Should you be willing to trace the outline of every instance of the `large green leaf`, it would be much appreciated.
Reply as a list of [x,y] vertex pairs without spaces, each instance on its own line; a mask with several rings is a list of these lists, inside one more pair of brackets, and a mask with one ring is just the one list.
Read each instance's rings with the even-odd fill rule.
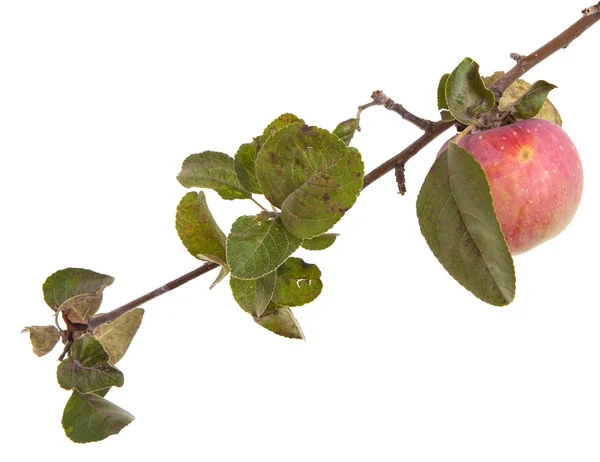
[[234,298],[242,309],[255,317],[262,315],[269,304],[275,287],[276,270],[259,278],[250,280],[246,279],[240,279],[233,277],[230,280],[230,284]]
[[192,187],[207,188],[215,190],[223,199],[231,200],[236,199],[247,199],[251,197],[251,193],[246,190],[240,182],[237,177],[234,166],[234,159],[226,154],[212,151],[207,151],[190,155],[184,160],[181,171],[176,179],[185,187]]
[[479,73],[479,66],[476,62],[469,58],[465,58],[449,76],[446,81],[446,102],[449,110],[454,118],[466,125],[469,125],[476,122],[479,115],[489,112],[495,106],[495,98],[494,94],[491,90],[487,89]]
[[134,420],[134,416],[111,402],[96,394],[91,393],[85,394],[74,391],[66,405],[63,413],[62,424],[66,435],[75,443],[86,443],[100,441],[111,435],[119,433],[122,429]]
[[359,118],[352,118],[338,124],[333,133],[333,134],[337,136],[347,145],[349,145],[356,131],[360,131],[359,122]]
[[197,258],[204,260],[208,259],[222,265],[226,264],[226,237],[215,221],[208,207],[204,192],[188,192],[181,200],[177,208],[176,221],[176,228],[182,242],[191,254]]
[[320,295],[323,285],[321,279],[321,272],[317,265],[307,263],[300,258],[290,257],[277,269],[277,277],[275,283],[275,288],[272,295],[272,300],[279,305],[290,307],[303,305],[312,301]]
[[310,239],[303,240],[301,246],[308,250],[323,250],[331,246],[336,240],[339,234],[333,233],[326,233]]
[[113,277],[98,273],[90,270],[78,268],[67,268],[62,270],[57,271],[47,278],[43,285],[43,292],[45,301],[53,310],[57,311],[62,304],[74,296],[100,292],[115,281]]
[[433,253],[449,273],[461,284],[485,302],[500,306],[510,303],[514,299],[516,282],[513,261],[496,216],[488,183],[481,166],[469,153],[455,144],[450,142],[448,149],[439,156],[427,176],[417,199],[417,211],[421,231]]
[[28,332],[30,335],[30,339],[34,353],[40,357],[49,353],[55,346],[61,338],[61,332],[54,326],[30,326],[23,329],[22,333]]
[[241,216],[233,224],[227,240],[227,260],[230,267],[232,276],[242,279],[255,279],[273,271],[300,246],[301,239],[289,233],[283,226],[279,217],[262,213],[256,216]]
[[294,316],[290,308],[278,306],[275,302],[271,302],[264,314],[260,317],[255,317],[254,319],[256,323],[276,334],[285,337],[293,339],[304,339],[304,335],[300,326],[300,325]]
[[364,172],[360,153],[354,148],[348,147],[336,136],[323,129],[307,126],[300,123],[294,123],[283,128],[268,138],[257,156],[256,169],[258,179],[266,198],[274,205],[281,208],[283,224],[291,233],[304,239],[308,239],[326,232],[335,224],[354,203],[361,189]]
[[109,357],[100,342],[91,335],[87,335],[72,344],[69,358],[62,361],[57,368],[57,377],[59,385],[65,389],[75,389],[83,393],[96,393],[114,386],[121,387],[124,382],[124,377],[121,371],[120,371],[109,364]]
[[103,324],[96,328],[93,333],[94,337],[98,340],[108,355],[108,363],[112,365],[116,364],[125,354],[142,321],[144,310],[141,308],[137,308],[121,316],[112,322]]

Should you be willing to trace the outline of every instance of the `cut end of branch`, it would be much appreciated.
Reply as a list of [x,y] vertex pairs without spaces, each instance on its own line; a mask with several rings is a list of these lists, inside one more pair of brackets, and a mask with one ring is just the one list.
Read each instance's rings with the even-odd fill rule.
[[582,14],[585,16],[588,16],[596,14],[600,14],[600,1],[599,3],[590,7],[586,8],[582,10]]

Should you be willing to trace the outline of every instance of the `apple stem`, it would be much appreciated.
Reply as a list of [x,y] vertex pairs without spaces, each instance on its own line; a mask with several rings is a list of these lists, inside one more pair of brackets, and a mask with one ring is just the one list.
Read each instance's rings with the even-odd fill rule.
[[476,128],[476,124],[472,124],[468,126],[455,138],[454,143],[458,144],[462,138],[463,138],[475,128]]

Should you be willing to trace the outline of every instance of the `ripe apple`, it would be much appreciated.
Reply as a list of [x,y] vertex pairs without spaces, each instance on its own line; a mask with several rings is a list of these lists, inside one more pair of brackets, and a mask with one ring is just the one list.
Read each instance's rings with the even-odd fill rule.
[[498,128],[466,134],[457,144],[473,155],[483,168],[489,184],[496,213],[510,251],[514,255],[525,252],[556,236],[565,229],[576,213],[582,195],[583,183],[583,173],[579,155],[571,139],[558,125],[543,119],[528,119]]

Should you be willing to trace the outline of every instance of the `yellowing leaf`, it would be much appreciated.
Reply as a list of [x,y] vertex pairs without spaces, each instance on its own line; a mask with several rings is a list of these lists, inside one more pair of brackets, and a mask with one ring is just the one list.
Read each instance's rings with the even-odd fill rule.
[[93,333],[94,337],[98,340],[108,355],[108,360],[109,364],[114,365],[123,358],[142,321],[144,310],[141,308],[137,308],[119,317],[114,322],[103,324],[96,328]]
[[202,192],[189,192],[182,198],[177,208],[176,219],[176,228],[179,236],[182,242],[189,252],[195,257],[204,260],[212,261],[222,265],[226,264],[226,253],[225,249],[226,241],[226,237],[215,221],[207,205],[205,194]]
[[50,353],[62,336],[60,332],[55,326],[30,326],[23,329],[22,333],[28,332],[30,335],[30,339],[34,353],[40,357]]

